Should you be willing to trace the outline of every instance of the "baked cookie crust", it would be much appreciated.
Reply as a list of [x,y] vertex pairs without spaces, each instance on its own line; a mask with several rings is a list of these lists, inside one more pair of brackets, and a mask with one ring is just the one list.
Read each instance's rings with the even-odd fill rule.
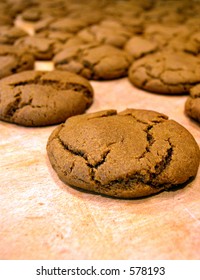
[[167,116],[153,111],[143,110],[128,109],[120,113],[113,110],[104,111],[72,117],[63,124],[57,127],[50,136],[47,145],[47,150],[50,161],[53,167],[61,180],[67,184],[83,189],[114,197],[127,198],[134,198],[146,196],[157,193],[163,190],[167,190],[181,184],[185,183],[196,175],[200,159],[200,153],[199,148],[192,135],[183,127],[173,120],[169,120]]

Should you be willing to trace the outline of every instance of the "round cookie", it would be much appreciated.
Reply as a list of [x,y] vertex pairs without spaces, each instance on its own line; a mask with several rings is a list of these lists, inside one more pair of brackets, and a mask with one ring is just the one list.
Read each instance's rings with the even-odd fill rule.
[[50,136],[47,145],[47,150],[50,161],[53,167],[62,181],[72,186],[102,194],[115,197],[128,198],[142,197],[157,193],[163,190],[167,190],[185,183],[196,175],[200,159],[200,150],[192,135],[186,129],[176,122],[172,120],[168,120],[167,116],[153,111],[143,110],[128,109],[118,114],[115,110],[108,110],[69,118],[66,122],[55,129]]
[[63,18],[58,19],[51,23],[50,24],[48,28],[49,28],[49,30],[69,32],[74,33],[72,34],[76,33],[88,25],[87,20],[76,18],[65,17]]
[[194,33],[190,36],[190,37],[188,41],[185,45],[185,51],[186,51],[195,55],[199,55],[200,53],[200,32],[196,32]]
[[147,24],[156,23],[163,24],[179,24],[184,22],[186,18],[186,17],[182,11],[181,10],[186,8],[187,9],[182,3],[183,1],[156,1],[155,5],[154,5],[153,9],[151,9],[144,14],[144,17]]
[[12,45],[18,39],[27,36],[27,33],[19,27],[6,25],[7,26],[0,26],[0,44],[8,44]]
[[156,93],[173,95],[174,94],[181,94],[188,93],[189,89],[196,84],[200,82],[200,58],[194,56],[190,54],[182,52],[161,51],[156,53],[148,55],[142,58],[137,60],[133,63],[129,69],[129,80],[136,86],[145,90]]
[[10,8],[7,2],[8,1],[0,1],[0,26],[7,25],[12,25],[12,24],[14,20],[12,12],[10,12]]
[[52,71],[48,72],[38,71],[26,71],[13,75],[3,79],[0,82],[0,118],[1,120],[18,124],[25,126],[42,126],[60,123],[65,121],[69,117],[78,114],[84,113],[86,109],[90,106],[93,100],[93,89],[87,80],[73,73],[60,71]]
[[37,33],[37,37],[46,38],[53,40],[57,40],[59,42],[64,43],[70,39],[74,37],[74,35],[68,32],[62,31],[55,31],[45,30]]
[[62,51],[57,54],[54,58],[55,68],[61,70],[65,70],[74,72],[83,76],[86,78],[96,80],[108,80],[122,77],[127,75],[128,69],[130,65],[131,61],[131,56],[124,51],[117,48],[113,46],[107,45],[103,45],[85,44],[83,45],[78,45],[66,48]]
[[49,15],[50,16],[46,16],[40,20],[35,24],[33,28],[34,28],[34,32],[37,34],[39,32],[47,31],[51,29],[49,27],[51,23],[53,23],[56,19],[54,17]]
[[33,69],[34,67],[34,58],[31,54],[26,52],[27,51],[23,48],[17,49],[13,46],[4,44],[6,45],[0,45],[0,79],[7,76],[14,74],[12,73],[17,73],[26,70]]
[[200,84],[198,84],[190,89],[190,95],[187,99],[185,105],[185,111],[188,116],[199,122],[200,122]]
[[[171,41],[177,41],[177,44],[183,41],[187,42],[186,41],[190,34],[190,29],[186,26],[178,24],[171,25],[171,24],[166,25],[156,23],[158,24],[151,24],[146,27],[143,35],[145,39],[149,40],[150,42],[155,43],[162,49],[162,48],[167,47],[171,44]],[[183,46],[179,46],[180,48],[182,47],[183,49]]]
[[32,6],[34,7],[30,7],[24,10],[21,15],[22,19],[26,21],[36,22],[40,20],[41,18],[41,10],[39,8]]
[[15,42],[15,46],[18,48],[24,47],[30,53],[38,60],[51,60],[54,55],[54,51],[56,43],[56,40],[49,39],[47,38],[43,38],[35,36],[27,36],[19,39]]
[[128,52],[134,59],[137,59],[142,57],[146,55],[154,52],[158,50],[158,46],[157,43],[151,41],[142,37],[143,36],[134,36],[128,40],[124,47],[124,50]]
[[100,44],[107,44],[120,48],[122,48],[128,39],[131,37],[132,33],[125,28],[122,24],[115,20],[105,20],[98,24],[92,25],[83,29],[77,34],[83,41],[87,43],[91,43],[96,42]]

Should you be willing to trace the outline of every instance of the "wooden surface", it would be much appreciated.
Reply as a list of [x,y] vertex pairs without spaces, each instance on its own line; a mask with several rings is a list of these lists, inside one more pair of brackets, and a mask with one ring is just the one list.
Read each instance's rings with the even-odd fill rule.
[[[7,259],[200,259],[200,170],[195,180],[182,189],[163,193],[143,199],[131,200],[113,199],[83,192],[73,189],[60,181],[48,161],[46,150],[47,139],[55,126],[40,128],[27,128],[4,122],[0,122],[0,259]],[[166,114],[186,127],[193,135],[200,146],[200,132],[199,125],[188,118],[184,115],[184,103],[187,96],[174,96],[170,97],[153,94],[136,89],[125,79],[105,82],[92,82],[95,92],[95,100],[89,112],[111,108],[121,111],[127,108],[137,108],[152,109]]]

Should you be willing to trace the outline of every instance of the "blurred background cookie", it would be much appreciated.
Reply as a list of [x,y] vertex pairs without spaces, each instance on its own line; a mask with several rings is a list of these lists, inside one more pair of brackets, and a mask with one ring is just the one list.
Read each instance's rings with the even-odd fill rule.
[[187,115],[198,122],[200,122],[200,84],[198,84],[190,89],[190,94],[186,101],[185,106],[185,111]]

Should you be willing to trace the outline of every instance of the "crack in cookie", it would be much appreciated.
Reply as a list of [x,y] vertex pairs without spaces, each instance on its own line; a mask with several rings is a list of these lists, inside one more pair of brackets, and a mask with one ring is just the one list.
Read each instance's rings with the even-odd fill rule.
[[119,113],[113,110],[104,111],[70,118],[61,126],[54,131],[50,137],[47,144],[47,151],[51,163],[60,178],[66,183],[73,186],[102,194],[119,197],[139,197],[149,195],[184,183],[191,178],[195,176],[198,168],[200,157],[199,147],[190,133],[180,125],[172,120],[168,120],[167,116],[152,111],[144,110],[128,109],[123,112]]
[[129,69],[129,80],[136,86],[145,90],[152,92],[163,94],[182,94],[187,93],[192,86],[200,82],[199,72],[200,70],[200,59],[195,57],[190,54],[178,51],[173,53],[169,51],[164,50],[154,54],[150,54],[142,58],[137,60],[133,63]]
[[82,77],[70,72],[56,71],[45,72],[43,71],[27,71],[2,79],[0,83],[0,119],[3,120],[27,126],[42,126],[64,122],[68,117],[85,112],[86,109],[89,108],[93,101],[93,89],[87,80]]

